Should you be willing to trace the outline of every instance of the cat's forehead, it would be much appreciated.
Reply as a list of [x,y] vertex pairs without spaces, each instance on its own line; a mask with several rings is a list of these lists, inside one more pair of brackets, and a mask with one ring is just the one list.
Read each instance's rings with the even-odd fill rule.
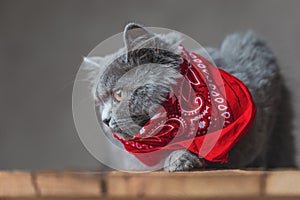
[[99,79],[97,88],[98,94],[99,95],[101,95],[101,92],[107,92],[107,90],[112,90],[114,86],[120,77],[128,71],[128,65],[121,59],[123,58],[117,58],[114,60],[106,66],[106,68],[100,76]]
[[125,74],[129,71],[140,65],[151,62],[153,62],[153,58],[154,56],[153,51],[155,50],[151,49],[142,48],[142,49],[135,50],[122,54],[118,53],[115,57],[111,56],[109,60],[105,63],[105,69],[102,73],[99,78],[99,84],[106,87],[108,89],[112,89],[116,82]]

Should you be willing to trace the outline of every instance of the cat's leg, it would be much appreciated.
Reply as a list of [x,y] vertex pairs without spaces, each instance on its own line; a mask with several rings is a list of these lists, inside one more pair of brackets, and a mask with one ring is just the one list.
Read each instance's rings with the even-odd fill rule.
[[164,170],[167,171],[171,172],[176,171],[190,171],[194,169],[200,169],[205,167],[205,163],[204,159],[193,153],[187,150],[177,150],[173,152],[166,158],[164,165]]

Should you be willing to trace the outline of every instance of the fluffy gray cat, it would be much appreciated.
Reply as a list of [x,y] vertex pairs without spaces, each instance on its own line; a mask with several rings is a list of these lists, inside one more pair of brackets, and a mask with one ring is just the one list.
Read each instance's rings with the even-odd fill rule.
[[[175,32],[164,35],[154,34],[137,24],[131,23],[124,28],[124,47],[114,54],[101,58],[93,58],[93,63],[97,63],[97,66],[86,63],[91,70],[90,76],[94,95],[100,120],[104,127],[109,129],[125,139],[132,138],[137,131],[151,118],[170,91],[170,85],[174,83],[179,73],[180,56],[171,52],[176,52],[181,38]],[[282,81],[275,56],[263,40],[259,38],[252,32],[232,34],[226,37],[219,48],[206,48],[216,66],[228,72],[243,82],[248,88],[257,107],[255,120],[251,128],[231,150],[229,154],[229,162],[224,165],[206,162],[206,166],[235,168],[276,166],[276,154],[273,149],[275,144],[272,140],[277,138],[273,135],[278,109],[282,93]],[[202,158],[186,150],[173,151],[164,161],[164,171],[185,171],[204,168],[204,163]],[[146,48],[150,44],[156,48]],[[129,165],[137,165],[130,161]],[[164,64],[162,68],[159,64]],[[172,51],[163,50],[168,49]]]

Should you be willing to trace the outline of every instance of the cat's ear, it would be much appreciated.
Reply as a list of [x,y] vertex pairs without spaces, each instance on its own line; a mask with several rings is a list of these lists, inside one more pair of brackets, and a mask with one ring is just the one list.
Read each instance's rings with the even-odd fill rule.
[[96,92],[95,92],[97,84],[99,77],[105,69],[105,59],[102,57],[84,57],[83,59],[82,68],[85,72],[87,76],[86,77],[86,81],[88,81],[92,89],[92,93],[94,97],[95,97]]
[[140,25],[135,23],[131,23],[127,24],[124,30],[124,39],[125,47],[127,51],[128,52],[140,47],[145,47],[145,45],[149,46],[154,45],[154,34],[150,32]]
[[102,57],[98,57],[94,56],[96,57],[83,57],[83,62],[84,66],[86,69],[90,69],[99,68],[103,61],[103,58]]

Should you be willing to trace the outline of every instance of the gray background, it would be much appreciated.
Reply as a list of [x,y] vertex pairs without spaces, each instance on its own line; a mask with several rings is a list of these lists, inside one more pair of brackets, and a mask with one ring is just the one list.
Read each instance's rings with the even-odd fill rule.
[[252,29],[267,39],[280,60],[282,71],[293,98],[293,109],[295,113],[294,124],[294,131],[295,139],[300,145],[300,136],[296,136],[300,130],[300,108],[298,104],[300,97],[299,61],[300,55],[300,22],[300,1],[295,0],[243,1],[232,0],[182,1],[119,1],[115,0],[105,1],[60,1],[30,0],[24,1],[0,0],[0,107],[0,169],[67,169],[71,168],[86,169],[98,169],[101,164],[92,157],[85,149],[81,143],[75,129],[72,116],[71,103],[72,85],[83,56],[87,55],[96,45],[108,37],[121,31],[126,23],[132,21],[137,22],[150,26],[164,27],[180,31],[192,37],[203,45],[218,45],[227,34],[237,31]]

